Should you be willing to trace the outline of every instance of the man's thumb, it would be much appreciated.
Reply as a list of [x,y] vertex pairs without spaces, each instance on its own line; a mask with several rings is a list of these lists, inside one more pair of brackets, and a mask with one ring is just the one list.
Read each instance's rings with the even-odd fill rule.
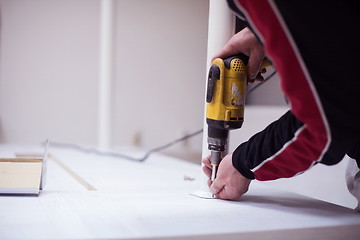
[[218,179],[215,179],[213,183],[211,184],[210,188],[210,192],[213,194],[217,194],[221,191],[224,186],[224,185],[221,180],[220,182]]

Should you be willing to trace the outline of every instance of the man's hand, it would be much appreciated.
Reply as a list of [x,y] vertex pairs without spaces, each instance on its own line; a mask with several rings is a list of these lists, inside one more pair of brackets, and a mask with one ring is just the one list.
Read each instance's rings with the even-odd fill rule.
[[[243,176],[233,167],[232,162],[232,154],[229,154],[224,157],[220,163],[215,181],[213,183],[209,178],[208,183],[211,192],[218,198],[231,200],[229,199],[236,199],[240,197],[248,191],[249,185],[251,181]],[[210,157],[202,159],[204,173],[210,178],[211,174],[211,170]]]
[[245,28],[239,32],[232,37],[223,48],[222,50],[213,57],[213,61],[216,58],[220,58],[224,59],[227,57],[239,54],[241,53],[249,57],[248,68],[248,77],[251,83],[256,79],[260,81],[264,79],[257,73],[261,72],[264,73],[262,69],[260,69],[263,60],[265,56],[264,49],[252,31],[247,28]]

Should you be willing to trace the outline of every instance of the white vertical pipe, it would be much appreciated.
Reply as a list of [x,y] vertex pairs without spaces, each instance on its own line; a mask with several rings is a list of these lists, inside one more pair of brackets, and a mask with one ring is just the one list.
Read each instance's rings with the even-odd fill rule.
[[100,33],[100,59],[99,82],[99,94],[98,127],[98,147],[102,149],[109,149],[111,146],[111,109],[112,93],[113,67],[113,57],[114,48],[113,44],[114,32],[113,26],[114,20],[113,12],[114,8],[114,0],[101,0]]
[[[207,79],[212,57],[218,52],[220,51],[230,38],[234,35],[235,29],[235,18],[228,6],[226,1],[210,0],[209,3],[209,9],[208,32],[207,60],[206,79]],[[203,141],[202,156],[203,158],[209,155],[210,151],[208,150],[207,137],[207,130],[206,117],[205,115],[203,126]],[[203,183],[202,189],[207,191],[207,177],[203,174]],[[206,94],[207,82],[206,80],[205,91],[205,96]],[[205,107],[205,113],[206,111],[206,105]]]

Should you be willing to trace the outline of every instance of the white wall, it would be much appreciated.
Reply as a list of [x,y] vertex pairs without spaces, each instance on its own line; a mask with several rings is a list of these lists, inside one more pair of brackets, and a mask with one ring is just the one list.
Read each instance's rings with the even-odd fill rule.
[[[100,0],[1,0],[0,85],[0,142],[31,143],[38,143],[47,138],[56,141],[93,145],[97,144],[99,54]],[[167,0],[138,1],[118,0],[115,6],[115,32],[115,75],[113,90],[113,130],[112,141],[114,147],[121,145],[134,143],[134,136],[138,134],[140,147],[151,148],[169,141],[182,135],[202,128],[204,87],[206,78],[206,56],[208,0],[187,1]],[[201,152],[201,136],[191,140],[189,147]]]
[[[117,9],[118,16],[117,49],[115,99],[114,119],[115,123],[114,140],[116,144],[127,144],[136,143],[149,148],[157,146],[202,128],[204,99],[204,89],[206,77],[206,62],[208,7],[208,1],[197,1],[189,0],[177,1],[162,0],[150,1],[144,0],[138,1],[127,0],[119,2]],[[191,139],[185,150],[189,151],[196,150],[201,152],[201,136]],[[177,150],[184,145],[173,146]]]
[[1,37],[0,46],[1,50],[0,67],[0,142],[29,143],[39,143],[48,138],[59,141],[72,142],[79,142],[92,144],[96,141],[97,92],[99,29],[99,1],[67,0],[63,1],[49,0],[2,0],[0,5],[1,11]]

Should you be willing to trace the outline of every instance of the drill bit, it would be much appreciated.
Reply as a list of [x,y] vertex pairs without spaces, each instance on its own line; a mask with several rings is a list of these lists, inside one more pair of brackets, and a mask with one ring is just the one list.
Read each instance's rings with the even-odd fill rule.
[[[214,182],[215,178],[216,179],[218,167],[221,160],[221,158],[222,152],[220,151],[213,150],[211,151],[210,160],[212,168],[211,177],[211,182]],[[212,197],[215,197],[213,193]]]
[[215,180],[217,172],[218,165],[216,164],[211,164],[212,166],[211,181],[212,182]]
[[221,153],[223,152],[219,151],[213,150],[211,151],[210,160],[212,167],[211,181],[213,182],[215,180],[217,172],[218,167],[221,160]]

